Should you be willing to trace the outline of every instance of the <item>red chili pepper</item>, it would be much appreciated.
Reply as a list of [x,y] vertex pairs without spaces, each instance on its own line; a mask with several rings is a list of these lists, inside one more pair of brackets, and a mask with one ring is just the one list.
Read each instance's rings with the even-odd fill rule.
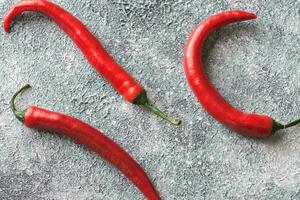
[[133,182],[149,200],[159,200],[160,198],[148,177],[140,165],[126,152],[118,145],[102,133],[91,126],[75,118],[59,113],[50,111],[34,106],[29,107],[27,110],[23,111],[16,109],[15,102],[16,97],[26,89],[30,88],[30,85],[26,85],[19,90],[19,91],[15,93],[11,101],[11,108],[17,118],[29,128],[33,128],[42,129],[59,133],[69,137],[92,150],[111,163]]
[[92,66],[109,81],[114,88],[129,102],[147,107],[150,111],[158,116],[175,125],[179,125],[182,121],[172,119],[155,107],[150,105],[145,91],[142,86],[135,81],[106,51],[98,40],[86,27],[82,22],[67,11],[55,4],[45,0],[25,0],[15,6],[7,15],[4,20],[4,28],[6,32],[9,32],[11,23],[15,17],[25,11],[34,11],[42,13],[48,16],[59,25],[61,29],[63,29],[80,49]]
[[186,76],[190,86],[198,99],[206,111],[223,124],[233,130],[245,136],[262,137],[266,137],[281,129],[284,129],[300,123],[300,119],[294,121],[288,124],[284,125],[277,122],[268,116],[248,113],[244,113],[230,105],[217,91],[212,85],[205,74],[204,68],[202,62],[202,49],[205,41],[211,32],[220,27],[227,24],[239,21],[254,19],[257,18],[255,14],[250,13],[238,10],[233,10],[231,11],[223,12],[210,17],[196,27],[191,34],[186,44],[184,54],[184,64]]

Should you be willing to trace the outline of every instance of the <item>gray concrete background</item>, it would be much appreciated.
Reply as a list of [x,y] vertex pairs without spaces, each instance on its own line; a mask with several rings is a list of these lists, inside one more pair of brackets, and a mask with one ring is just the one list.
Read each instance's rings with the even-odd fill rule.
[[[280,132],[272,138],[261,140],[242,137],[226,129],[211,117],[202,109],[187,85],[182,64],[183,48],[189,34],[198,23],[210,15],[223,10],[234,9],[243,9],[257,13],[257,20],[230,25],[215,32],[208,40],[204,57],[208,75],[216,87],[232,104],[246,111],[269,114],[280,121],[286,122],[298,116],[300,112],[300,56],[300,0],[266,0],[252,1],[228,0],[213,1],[209,0],[153,0],[130,1],[126,0],[82,0],[56,0],[55,2],[70,11],[84,22],[101,41],[103,45],[123,67],[145,86],[152,102],[172,116],[182,119],[184,123],[179,127],[174,127],[155,117],[145,110],[124,101],[103,78],[96,73],[65,33],[46,17],[35,13],[27,13],[17,19],[9,35],[0,30],[0,156],[0,199],[144,199],[137,189],[112,166],[85,148],[64,137],[43,131],[31,130],[21,125],[14,117],[9,108],[9,101],[12,93],[26,83],[30,83],[34,88],[25,93],[19,102],[19,106],[35,105],[72,115],[91,124],[105,133],[130,153],[146,170],[164,200],[180,199],[300,199],[300,126]],[[0,0],[0,19],[3,20],[4,15],[17,1]]]

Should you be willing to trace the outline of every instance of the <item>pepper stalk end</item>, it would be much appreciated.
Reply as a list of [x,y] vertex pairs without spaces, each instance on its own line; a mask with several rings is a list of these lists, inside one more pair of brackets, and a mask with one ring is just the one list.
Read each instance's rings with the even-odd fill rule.
[[300,124],[300,118],[298,119],[297,119],[287,124],[283,124],[278,122],[274,120],[273,121],[273,126],[272,133],[274,133],[280,130],[284,129]]
[[150,104],[145,90],[143,90],[133,102],[134,104],[139,105],[145,106],[148,110],[159,117],[160,117],[170,123],[174,125],[179,125],[183,122],[180,120],[174,119],[168,116],[164,113],[161,111],[156,107]]
[[24,86],[15,93],[12,98],[10,102],[10,105],[11,109],[13,112],[16,118],[23,123],[24,123],[25,118],[25,114],[26,110],[24,111],[20,110],[16,108],[16,102],[15,104],[16,99],[21,93],[30,88],[32,87],[28,84],[27,84]]

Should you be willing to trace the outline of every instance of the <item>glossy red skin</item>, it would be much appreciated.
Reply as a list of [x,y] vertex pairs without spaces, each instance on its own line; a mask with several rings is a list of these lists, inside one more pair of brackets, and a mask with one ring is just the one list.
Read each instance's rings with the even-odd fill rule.
[[32,128],[42,129],[62,134],[67,136],[71,138],[79,143],[84,145],[111,163],[117,168],[136,185],[137,188],[150,200],[159,200],[160,198],[148,177],[140,165],[126,152],[118,145],[109,138],[99,131],[87,124],[75,118],[58,113],[32,106],[26,111],[24,123],[27,127]]
[[55,4],[45,0],[25,0],[13,7],[13,8],[6,16],[4,20],[4,28],[6,32],[9,32],[11,23],[15,17],[19,15],[25,11],[34,11],[42,13],[49,17],[59,25],[61,29],[63,29],[80,49],[92,66],[110,82],[111,84],[127,101],[132,102],[136,99],[143,89],[143,87],[139,84],[110,56],[102,46],[98,39],[94,36],[80,20],[75,17],[67,11]]
[[257,15],[239,10],[233,10],[231,11],[223,12],[215,15],[208,18],[196,27],[191,34],[186,44],[184,54],[184,68],[188,82],[194,93],[206,111],[216,119],[223,124],[236,132],[245,136],[262,137],[267,137],[272,133],[273,121],[269,116],[263,115],[244,113],[230,105],[217,91],[210,82],[205,74],[202,59],[202,49],[205,41],[211,32],[220,27],[234,22],[246,20],[255,19]]

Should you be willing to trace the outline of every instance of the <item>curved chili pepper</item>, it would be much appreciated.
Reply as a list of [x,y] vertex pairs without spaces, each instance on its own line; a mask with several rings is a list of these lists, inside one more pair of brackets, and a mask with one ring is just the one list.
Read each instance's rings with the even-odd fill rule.
[[294,121],[288,124],[284,125],[275,121],[267,115],[260,115],[248,113],[244,113],[230,105],[218,92],[212,85],[205,74],[201,56],[202,54],[202,49],[205,41],[211,32],[220,27],[227,24],[239,21],[254,19],[256,18],[256,14],[238,10],[233,10],[231,11],[223,12],[210,17],[198,25],[191,34],[186,44],[184,54],[184,67],[187,79],[190,86],[198,99],[206,111],[216,119],[226,126],[240,134],[247,136],[260,137],[267,137],[279,130],[293,126],[300,123],[300,119]]
[[89,125],[73,117],[43,109],[35,106],[30,107],[24,111],[18,110],[15,105],[15,100],[18,95],[30,87],[30,85],[26,85],[15,93],[11,101],[11,108],[17,119],[18,119],[28,127],[51,131],[65,135],[84,145],[95,152],[103,158],[114,165],[117,168],[134,183],[139,190],[150,200],[159,200],[160,198],[148,177],[140,165],[126,152],[118,145],[108,137],[96,129]]
[[146,93],[142,86],[135,81],[106,51],[102,46],[98,39],[92,34],[82,22],[67,11],[55,4],[45,0],[25,0],[13,7],[13,8],[7,15],[4,20],[4,30],[9,33],[10,25],[14,18],[25,11],[34,11],[42,13],[50,17],[55,22],[68,34],[73,41],[80,49],[86,58],[98,73],[102,74],[121,95],[128,101],[135,104],[144,106],[150,110],[153,113],[174,125],[178,125],[182,122],[171,118],[149,103]]

